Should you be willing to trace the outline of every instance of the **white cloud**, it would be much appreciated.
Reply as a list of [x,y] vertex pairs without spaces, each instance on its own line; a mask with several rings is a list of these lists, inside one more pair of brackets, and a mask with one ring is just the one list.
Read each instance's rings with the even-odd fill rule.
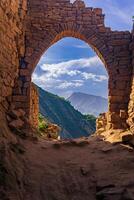
[[75,45],[72,47],[83,49],[89,49],[91,47],[87,44],[83,44],[81,45]]
[[34,73],[33,78],[32,76],[32,81],[41,87],[45,89],[52,89],[50,88],[54,89],[52,88],[62,89],[73,88],[80,87],[84,84],[84,80],[74,80],[70,81],[72,80],[66,81],[57,79],[49,78],[46,77],[45,74],[41,75],[41,76]]
[[34,73],[32,77],[32,81],[36,84],[45,89],[48,89],[56,87],[55,86],[60,84],[61,82],[61,80],[52,78],[53,77],[46,77],[45,73],[41,75],[39,75],[35,73]]
[[99,58],[96,56],[89,58],[83,58],[75,60],[71,60],[63,62],[51,64],[44,64],[39,67],[46,73],[46,77],[50,77],[57,78],[63,75],[73,76],[76,75],[80,74],[80,71],[78,70],[85,68],[91,68],[91,67],[103,65]]
[[90,73],[83,72],[82,75],[85,80],[93,80],[95,82],[101,82],[109,79],[108,78],[106,75],[97,75]]
[[51,89],[56,88],[61,90],[63,89],[72,88],[76,88],[80,87],[84,85],[85,81],[90,80],[94,82],[101,82],[107,80],[107,76],[103,75],[99,75],[95,73],[87,72],[89,69],[93,69],[94,67],[102,65],[102,63],[98,57],[96,56],[89,58],[84,58],[75,60],[71,60],[64,62],[57,63],[51,64],[44,64],[40,66],[42,73],[40,74],[34,73],[32,78],[35,83],[45,89]]
[[57,86],[58,89],[62,89],[73,88],[81,87],[82,86],[84,82],[77,80],[79,81],[72,81],[70,82],[66,81],[62,82],[59,86]]

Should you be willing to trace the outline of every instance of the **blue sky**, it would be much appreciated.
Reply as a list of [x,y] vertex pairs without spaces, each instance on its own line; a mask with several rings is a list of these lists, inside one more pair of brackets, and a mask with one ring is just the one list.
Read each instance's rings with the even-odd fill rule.
[[[40,60],[33,75],[33,81],[38,85],[46,90],[59,95],[66,97],[70,96],[74,92],[81,92],[107,97],[108,90],[107,92],[108,77],[105,68],[100,60],[90,47],[84,42],[80,40],[72,38],[64,38],[58,42],[48,49],[44,54]],[[131,30],[132,26],[132,17],[134,14],[134,0],[85,0],[86,5],[92,7],[99,7],[103,9],[103,13],[106,15],[105,19],[105,23],[107,27],[111,27],[113,31],[114,30]]]

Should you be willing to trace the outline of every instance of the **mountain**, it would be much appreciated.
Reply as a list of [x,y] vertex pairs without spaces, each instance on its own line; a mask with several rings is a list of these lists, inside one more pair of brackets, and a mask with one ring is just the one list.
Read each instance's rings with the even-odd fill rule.
[[61,97],[58,96],[48,92],[38,87],[39,95],[39,101],[40,113],[47,119],[51,122],[56,124],[61,127],[62,130],[60,135],[62,139],[63,138],[76,138],[84,136],[88,136],[93,133],[95,132],[95,117],[92,116],[88,117],[82,114],[78,111],[74,109],[74,108],[70,103],[70,102]]
[[108,109],[108,103],[107,99],[103,98],[104,97],[96,96],[92,95],[78,92],[79,93],[74,93],[67,99],[74,107],[76,109],[82,113],[85,114],[91,114],[95,116],[97,116],[101,113],[106,112]]

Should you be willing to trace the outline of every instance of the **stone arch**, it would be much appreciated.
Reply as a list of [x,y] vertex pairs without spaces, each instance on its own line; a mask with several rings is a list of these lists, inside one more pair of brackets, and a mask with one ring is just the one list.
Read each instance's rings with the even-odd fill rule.
[[[89,38],[85,36],[83,35],[85,34],[80,33],[70,29],[71,30],[64,30],[61,32],[57,33],[57,35],[54,35],[52,39],[51,37],[50,42],[48,39],[48,42],[49,46],[42,43],[37,47],[35,51],[33,51],[31,56],[34,58],[30,60],[32,61],[29,63],[28,64],[29,71],[32,73],[39,61],[41,57],[47,50],[49,48],[54,44],[60,40],[66,37],[71,37],[82,40],[83,41],[87,43],[95,52],[101,60],[103,63],[108,73],[109,70],[107,62],[109,57],[106,55],[111,53],[108,53],[108,49],[103,40],[101,41],[97,36],[93,38]],[[27,57],[27,54],[26,52],[26,56]],[[107,53],[107,54],[105,53],[106,51]],[[26,58],[26,60],[28,59]]]
[[[93,39],[93,42],[91,37],[91,40],[80,33],[77,32],[73,30],[65,30],[60,33],[56,33],[58,34],[55,36],[53,36],[53,41],[52,39],[47,43],[49,43],[49,47],[41,44],[35,52],[33,52],[32,56],[38,58],[34,60],[32,59],[28,67],[29,67],[30,76],[30,78],[32,74],[40,60],[42,55],[45,54],[45,53],[49,48],[62,39],[66,37],[70,37],[82,40],[83,41],[89,45],[95,52],[101,60],[104,65],[105,68],[108,74],[107,56],[106,58],[104,53],[104,59],[103,56],[100,52],[101,50],[102,49],[104,50],[104,52],[108,52],[108,50],[103,41],[100,41],[99,38],[96,37],[95,43]],[[38,99],[38,97],[34,94],[37,93],[36,89],[34,85],[35,84],[31,84],[31,93],[30,98],[33,102],[33,104],[30,100],[32,106],[30,107],[32,108],[30,111],[31,121],[33,122],[30,122],[36,126],[37,124],[36,116],[38,116],[38,111],[39,110],[35,109]],[[99,43],[97,43],[98,39],[99,41]],[[39,49],[40,51],[37,50]],[[102,47],[104,48],[100,48]],[[103,51],[101,52],[103,53]]]
[[76,0],[73,4],[68,0],[56,0],[52,2],[51,0],[44,1],[34,0],[28,0],[28,10],[25,23],[26,23],[25,42],[25,56],[20,58],[20,64],[19,75],[18,79],[16,83],[16,87],[13,91],[13,102],[18,109],[20,107],[24,109],[29,117],[30,113],[30,97],[31,77],[32,73],[40,58],[43,53],[53,44],[57,41],[66,36],[76,37],[77,38],[83,40],[91,46],[95,51],[101,59],[105,65],[109,76],[109,111],[107,116],[108,126],[110,128],[121,128],[126,125],[127,113],[129,97],[130,91],[129,92],[130,84],[130,76],[132,72],[131,65],[131,58],[127,56],[130,55],[129,46],[131,39],[131,34],[128,32],[121,32],[113,31],[109,28],[105,27],[104,20],[104,15],[101,8],[94,8],[86,7],[83,0]]
[[[59,40],[64,37],[74,37],[82,40],[89,44],[95,51],[107,67],[106,60],[111,56],[107,45],[107,39],[110,32],[110,28],[105,27],[104,22],[104,14],[102,13],[102,9],[98,8],[85,7],[84,1],[78,0],[71,4],[69,0],[61,1],[61,6],[65,8],[65,13],[59,9],[60,1],[56,1],[52,4],[46,1],[47,6],[52,6],[52,10],[54,9],[57,14],[58,11],[58,16],[56,17],[49,14],[47,19],[41,22],[40,18],[44,14],[40,12],[41,6],[40,4],[38,8],[38,2],[33,3],[31,0],[29,0],[29,5],[34,6],[36,5],[37,9],[35,13],[37,14],[36,16],[29,14],[32,19],[34,22],[32,25],[28,23],[27,31],[26,40],[29,43],[26,48],[25,60],[29,65],[29,59],[30,61],[29,69],[34,67],[36,62],[36,65],[40,57],[51,45]],[[45,6],[45,2],[43,2],[42,7]],[[31,60],[34,60],[32,65]],[[31,30],[32,32],[34,34],[31,34]],[[38,15],[37,13],[39,13],[39,17]],[[45,29],[47,26],[47,30]],[[51,21],[56,20],[53,22]],[[58,2],[58,7],[57,5]]]

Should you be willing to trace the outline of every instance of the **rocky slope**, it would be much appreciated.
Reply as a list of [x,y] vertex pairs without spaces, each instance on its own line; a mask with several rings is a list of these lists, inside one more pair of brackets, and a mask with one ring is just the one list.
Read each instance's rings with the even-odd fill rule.
[[108,108],[108,103],[107,99],[104,98],[99,96],[96,96],[88,94],[76,92],[77,93],[73,93],[67,100],[71,102],[71,103],[74,107],[76,109],[82,113],[85,114],[91,114],[97,116],[101,113],[107,112]]
[[95,118],[90,120],[90,118],[88,118],[76,110],[74,108],[70,103],[63,98],[48,92],[38,87],[39,95],[39,101],[40,113],[51,122],[61,127],[61,132],[60,134],[61,138],[76,138],[84,136],[88,136],[93,133],[95,132],[95,123],[93,123],[93,121],[95,122]]

